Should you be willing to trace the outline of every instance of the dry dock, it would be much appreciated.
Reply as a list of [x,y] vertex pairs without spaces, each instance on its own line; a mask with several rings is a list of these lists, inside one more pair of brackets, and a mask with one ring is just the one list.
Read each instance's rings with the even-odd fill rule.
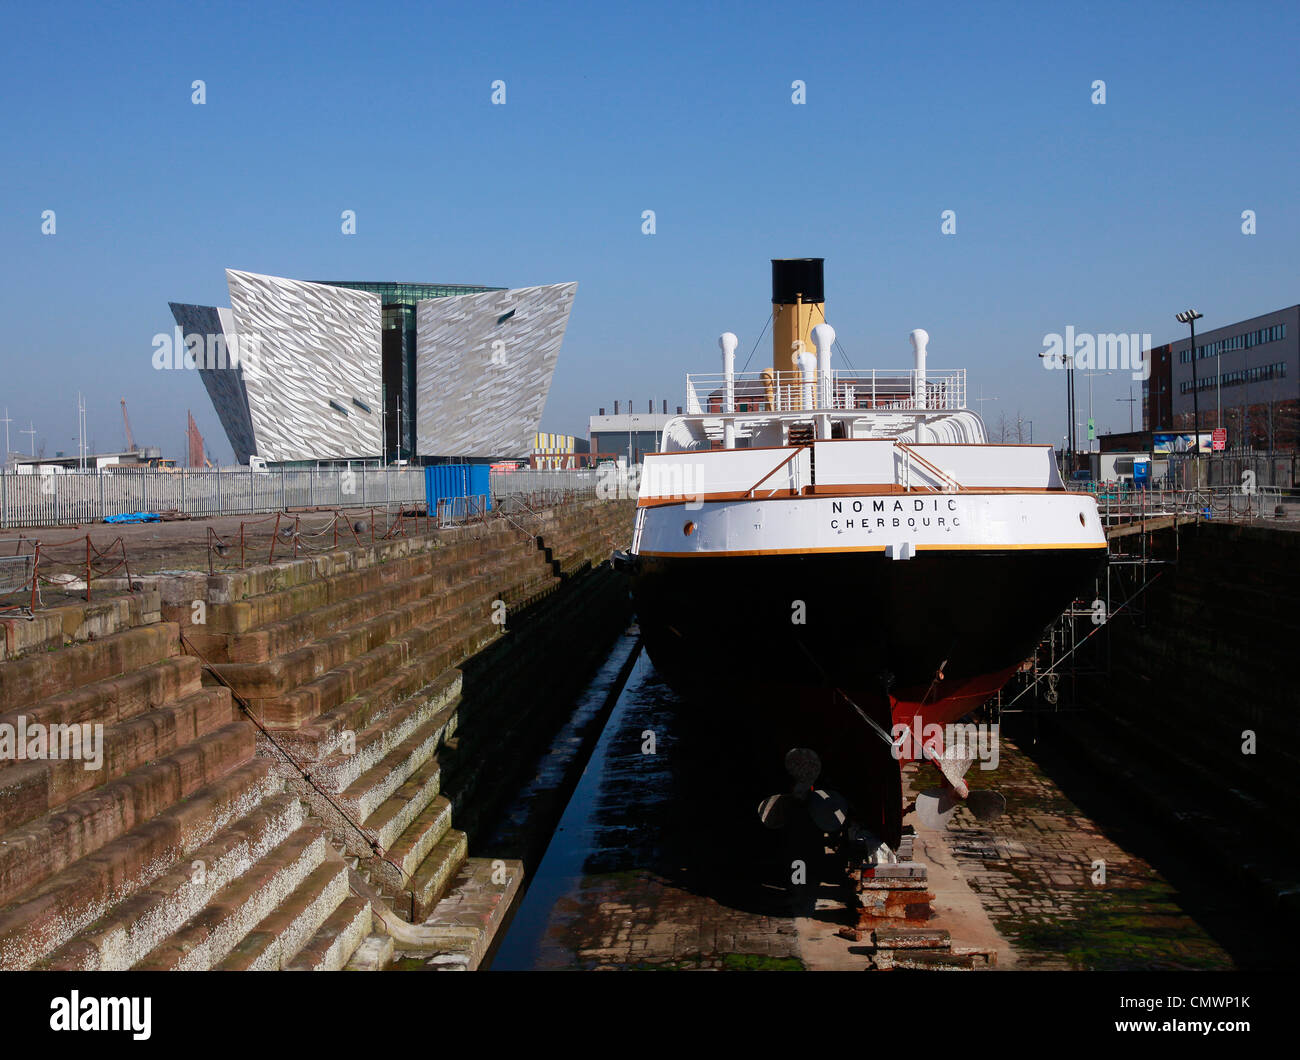
[[[640,651],[624,585],[606,558],[627,540],[631,503],[585,501],[444,527],[392,513],[368,525],[364,513],[314,514],[252,531],[237,519],[90,531],[94,550],[51,531],[52,557],[93,577],[47,584],[35,614],[0,617],[0,726],[102,726],[101,765],[37,754],[0,759],[0,968],[176,968],[885,970],[1292,968],[1296,873],[1285,799],[1295,763],[1288,666],[1295,616],[1263,621],[1275,597],[1294,598],[1299,534],[1266,526],[1172,525],[1122,539],[1151,585],[1072,661],[1051,709],[1003,715],[998,770],[967,777],[1006,796],[1006,814],[984,825],[962,808],[944,833],[916,829],[906,867],[875,891],[886,919],[863,924],[861,898],[817,831],[763,829],[756,807],[788,782],[780,764],[755,757],[748,732],[722,729],[714,713],[676,698]],[[932,770],[908,767],[911,793],[933,785]],[[1242,755],[1243,729],[1258,738],[1258,754]],[[1113,566],[1132,587],[1139,566]]]
[[[870,937],[851,941],[840,932],[854,920],[846,908],[841,869],[830,857],[820,862],[806,887],[790,884],[790,863],[801,852],[759,825],[752,791],[764,789],[740,754],[719,754],[713,733],[659,679],[645,657],[640,658],[528,888],[493,969],[688,969],[855,970],[909,966],[908,956],[884,960]],[[1134,830],[1113,819],[1111,806],[1094,821],[1012,740],[1003,740],[995,783],[1007,798],[1008,812],[993,825],[980,825],[963,809],[947,833],[918,830],[914,857],[928,869],[933,913],[923,927],[950,935],[953,953],[976,956],[964,966],[993,969],[1233,968],[1239,960],[1200,923],[1214,917],[1213,893],[1171,882],[1153,863],[1130,850]],[[1104,883],[1092,883],[1099,858],[1108,866]],[[909,784],[926,786],[909,767]],[[1184,858],[1174,869],[1182,875],[1189,869]]]

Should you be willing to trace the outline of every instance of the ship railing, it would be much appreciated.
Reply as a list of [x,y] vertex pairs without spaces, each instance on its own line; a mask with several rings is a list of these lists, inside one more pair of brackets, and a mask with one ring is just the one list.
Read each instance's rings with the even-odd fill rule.
[[928,477],[931,481],[918,484],[937,492],[956,492],[961,490],[961,483],[949,473],[926,458],[901,440],[895,440],[894,444],[895,452],[900,459],[896,475],[896,483],[910,489],[913,483],[913,468],[917,470],[922,477]]
[[958,411],[966,408],[966,369],[928,369],[922,374],[913,369],[882,369],[863,371],[840,370],[829,372],[829,378],[822,378],[816,373],[808,380],[793,370],[736,373],[732,378],[732,409],[727,410],[727,381],[724,373],[692,373],[687,376],[687,413],[694,415],[758,412],[825,411]]
[[1072,491],[1091,494],[1097,502],[1098,512],[1105,527],[1172,516],[1188,516],[1237,522],[1254,520],[1262,517],[1268,507],[1267,497],[1262,492],[1243,492],[1240,488],[1158,489],[1134,488],[1124,483],[1091,483],[1086,486],[1071,487]]

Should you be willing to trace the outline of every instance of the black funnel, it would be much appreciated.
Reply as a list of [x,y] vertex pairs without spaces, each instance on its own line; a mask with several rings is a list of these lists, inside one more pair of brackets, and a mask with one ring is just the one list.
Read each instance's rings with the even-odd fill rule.
[[824,303],[823,258],[804,258],[800,259],[772,259],[772,304],[791,305],[800,300],[805,303]]

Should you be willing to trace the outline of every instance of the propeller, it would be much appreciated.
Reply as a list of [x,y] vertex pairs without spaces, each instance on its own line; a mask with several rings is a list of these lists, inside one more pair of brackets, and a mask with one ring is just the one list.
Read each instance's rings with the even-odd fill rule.
[[963,778],[975,759],[946,752],[941,756],[928,747],[923,748],[924,757],[938,768],[942,782],[942,787],[927,789],[918,794],[914,806],[918,820],[923,827],[938,830],[947,828],[958,805],[964,801],[979,822],[988,823],[998,819],[1005,810],[1006,800],[1000,792],[986,789],[971,790]]
[[785,827],[790,817],[791,808],[797,801],[793,796],[780,794],[771,796],[761,803],[758,810],[760,821],[767,827],[774,830],[779,830]]
[[811,792],[808,802],[809,813],[816,826],[824,833],[835,833],[841,830],[848,822],[849,802],[837,792],[817,789]]
[[960,802],[952,788],[945,786],[940,788],[926,789],[918,794],[915,801],[915,811],[919,822],[924,828],[938,830],[946,829]]
[[1006,798],[998,791],[987,789],[978,789],[970,792],[966,800],[967,806],[981,823],[989,823],[999,818],[1006,809]]
[[824,833],[837,833],[849,823],[849,802],[834,790],[814,788],[814,784],[821,773],[822,765],[817,753],[808,748],[793,748],[787,752],[784,761],[785,769],[792,782],[791,793],[771,795],[761,803],[758,809],[759,819],[767,828],[780,829],[785,828],[800,809],[805,810],[817,828]]
[[812,785],[820,774],[822,768],[820,759],[816,752],[806,748],[793,748],[787,752],[784,761],[786,771],[796,785],[807,788]]

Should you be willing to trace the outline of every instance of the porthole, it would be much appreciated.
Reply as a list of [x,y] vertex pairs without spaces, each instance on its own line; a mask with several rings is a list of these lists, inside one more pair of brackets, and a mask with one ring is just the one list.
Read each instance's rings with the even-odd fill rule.
[[1079,512],[1079,519],[1081,526],[1086,526],[1086,521],[1084,512]]
[[693,534],[695,530],[695,525],[693,521],[687,521],[683,527],[683,532],[685,536],[689,536]]

